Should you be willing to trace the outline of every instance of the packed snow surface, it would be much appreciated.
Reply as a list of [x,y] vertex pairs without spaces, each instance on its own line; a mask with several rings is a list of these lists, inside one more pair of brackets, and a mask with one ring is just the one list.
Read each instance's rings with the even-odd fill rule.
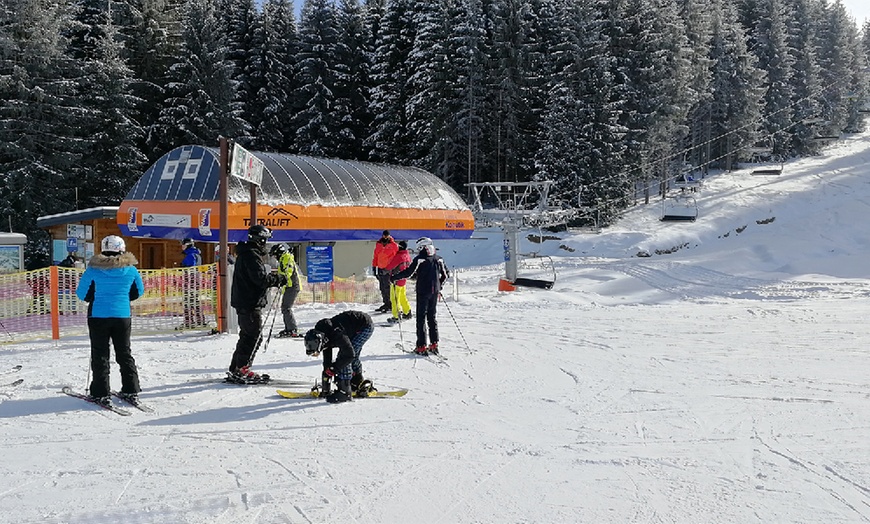
[[[438,311],[444,365],[397,351],[395,342],[414,343],[414,324],[378,328],[363,351],[364,374],[382,388],[409,387],[405,398],[365,399],[333,406],[317,399],[283,400],[268,386],[239,387],[219,384],[236,342],[235,335],[133,336],[143,390],[141,399],[157,411],[122,417],[58,392],[66,384],[83,391],[88,381],[88,342],[85,337],[45,343],[10,343],[0,347],[0,370],[21,364],[22,386],[0,388],[0,431],[4,450],[0,480],[0,521],[23,523],[403,523],[804,522],[837,523],[870,521],[870,226],[870,135],[863,133],[829,147],[821,156],[786,163],[781,176],[753,176],[750,169],[710,175],[694,197],[699,217],[695,223],[660,222],[661,204],[642,205],[599,234],[575,233],[523,233],[521,251],[539,255],[521,266],[521,276],[551,279],[555,266],[554,288],[497,292],[497,280],[504,273],[501,231],[477,230],[474,240],[439,243],[439,252],[453,268],[459,292],[447,291]],[[319,377],[320,362],[306,356],[299,340],[273,339],[253,367],[276,378],[312,381]],[[301,327],[349,308],[372,310],[370,305],[337,304],[296,307]],[[112,386],[121,385],[115,366]]]

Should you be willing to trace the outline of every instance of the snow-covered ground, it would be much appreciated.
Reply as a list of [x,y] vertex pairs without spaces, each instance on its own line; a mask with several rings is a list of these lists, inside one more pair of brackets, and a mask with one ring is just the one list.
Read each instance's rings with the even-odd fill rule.
[[[22,364],[23,386],[0,389],[0,432],[4,451],[0,466],[0,521],[25,523],[407,523],[800,522],[833,523],[870,521],[870,226],[870,133],[831,146],[823,155],[787,164],[781,176],[758,177],[745,170],[711,177],[696,196],[700,217],[696,223],[661,223],[658,203],[636,210],[602,234],[562,234],[541,244],[524,241],[521,249],[553,256],[558,277],[553,290],[496,291],[503,270],[500,232],[478,231],[486,240],[440,243],[440,252],[457,271],[460,300],[440,304],[439,315],[446,366],[396,351],[395,341],[413,342],[413,326],[377,329],[364,354],[365,373],[379,385],[411,388],[404,399],[361,399],[342,405],[279,398],[271,387],[236,387],[209,382],[222,376],[235,344],[235,336],[134,336],[134,354],[140,367],[144,400],[157,411],[122,417],[58,393],[64,384],[84,389],[89,375],[87,339],[0,346],[0,369]],[[319,375],[319,362],[306,356],[299,341],[273,339],[254,367],[278,378],[312,380]],[[303,327],[353,305],[297,307]]]

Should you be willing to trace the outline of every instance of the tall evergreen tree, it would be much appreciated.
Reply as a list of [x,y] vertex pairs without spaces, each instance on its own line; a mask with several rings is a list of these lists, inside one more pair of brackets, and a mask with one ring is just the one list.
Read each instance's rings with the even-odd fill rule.
[[233,65],[226,58],[227,50],[222,37],[211,0],[189,0],[185,7],[182,23],[183,40],[177,61],[171,66],[168,74],[167,99],[151,132],[163,151],[186,144],[215,144],[219,136],[231,138],[247,136],[248,125],[242,117],[242,109],[237,96],[237,83],[232,79]]
[[712,30],[711,58],[714,62],[711,86],[713,93],[711,104],[711,162],[727,169],[736,168],[736,163],[748,157],[749,147],[757,141],[763,113],[764,72],[756,66],[757,60],[747,47],[747,37],[737,18],[736,9],[727,1],[720,1],[714,15]]
[[625,128],[619,124],[622,102],[615,96],[613,76],[615,62],[605,27],[610,23],[607,5],[579,4],[565,2],[558,17],[562,22],[559,40],[554,43],[552,55],[555,69],[549,90],[548,108],[543,121],[540,151],[534,156],[538,170],[536,180],[553,180],[550,203],[585,210],[577,222],[607,224],[628,204],[631,182],[623,166]]
[[111,12],[101,0],[82,0],[77,17],[77,29],[70,40],[69,53],[81,67],[81,76],[75,80],[78,86],[78,100],[82,109],[77,128],[79,145],[82,149],[82,154],[69,178],[76,181],[79,208],[98,205],[114,205],[122,199],[146,166],[147,160],[139,148],[143,144],[144,130],[134,119],[137,99],[130,94],[131,72],[121,57],[121,44],[117,29],[110,18]]
[[766,71],[765,92],[764,98],[765,106],[764,112],[765,118],[763,129],[766,142],[770,144],[774,156],[781,158],[790,155],[791,135],[793,116],[794,87],[791,81],[793,77],[794,50],[789,47],[788,20],[782,0],[760,0],[757,5],[752,27],[750,31],[753,36],[751,46],[754,53],[758,60],[758,67]]
[[336,48],[336,101],[335,114],[340,126],[339,135],[343,157],[364,160],[369,157],[364,145],[372,119],[369,103],[369,94],[371,86],[370,74],[370,63],[371,51],[369,47],[370,39],[365,23],[363,10],[358,0],[341,0],[338,7],[337,22],[338,37]]
[[250,145],[254,150],[263,150],[289,152],[295,151],[295,130],[290,122],[297,109],[295,94],[297,90],[296,65],[296,53],[298,49],[298,37],[292,3],[288,0],[267,0],[263,7],[262,15],[255,39],[260,46],[251,73],[252,83],[260,87],[248,107],[253,129]]
[[337,14],[335,6],[329,0],[305,0],[300,16],[299,37],[298,70],[300,84],[299,93],[303,100],[301,111],[294,116],[299,153],[317,156],[344,156],[340,136],[341,120],[336,107],[336,84],[338,75],[335,67],[337,56],[336,52],[338,43]]
[[373,125],[369,136],[366,140],[372,159],[386,162],[407,163],[411,137],[411,132],[408,127],[407,106],[411,95],[407,85],[410,75],[407,65],[408,60],[416,35],[416,29],[413,18],[413,0],[388,0],[384,15],[380,20],[379,33],[376,38],[372,68],[372,82],[371,103],[373,114]]
[[[254,0],[220,0],[221,10],[214,13],[219,19],[219,25],[225,28],[222,38],[225,49],[225,61],[230,64],[231,78],[235,85],[235,103],[241,110],[240,116],[254,128],[259,128],[263,108],[247,106],[255,103],[259,91],[262,87],[262,77],[256,72],[258,55],[261,51],[262,43],[257,41],[261,20]],[[252,136],[236,136],[236,140],[245,144],[250,144]]]
[[47,234],[36,226],[36,218],[43,215],[69,211],[74,200],[74,186],[68,175],[82,155],[76,129],[82,110],[79,106],[75,82],[69,79],[79,77],[78,65],[67,53],[67,37],[74,26],[74,11],[67,3],[47,3],[36,0],[6,0],[0,8],[0,216],[11,223],[13,230],[25,233],[30,241],[24,248],[28,267],[39,267],[49,262],[49,247]]
[[825,122],[819,129],[820,135],[837,136],[851,127],[851,115],[848,106],[848,96],[856,89],[853,84],[855,60],[854,54],[856,50],[857,30],[840,0],[835,0],[832,4],[824,6],[819,33],[819,61],[821,68],[821,91],[819,97],[822,115]]
[[121,50],[122,58],[131,71],[130,76],[129,94],[136,98],[136,108],[132,119],[145,129],[145,134],[136,145],[145,153],[149,161],[155,161],[167,151],[147,146],[159,142],[151,139],[148,134],[152,124],[156,122],[166,97],[167,72],[181,43],[181,24],[182,0],[125,0],[121,2],[112,2],[115,9],[113,18],[117,23],[124,44]]
[[790,24],[789,47],[794,63],[789,81],[792,89],[793,126],[791,130],[791,142],[790,151],[798,155],[817,154],[820,144],[813,139],[816,133],[814,122],[820,120],[820,108],[818,100],[821,80],[817,52],[818,45],[816,31],[821,14],[821,8],[816,0],[791,0],[789,6],[792,14]]
[[712,16],[706,0],[684,0],[681,10],[681,17],[685,23],[687,42],[685,53],[688,61],[688,80],[686,99],[691,105],[687,118],[687,135],[685,143],[686,150],[685,159],[693,168],[699,168],[706,173],[710,156],[708,143],[711,138],[710,120],[711,96],[710,83],[712,75],[711,70],[710,48]]

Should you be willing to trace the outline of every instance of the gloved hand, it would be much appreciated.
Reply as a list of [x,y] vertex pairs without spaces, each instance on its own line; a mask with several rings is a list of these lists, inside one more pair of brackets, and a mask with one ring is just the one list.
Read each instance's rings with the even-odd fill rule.
[[332,367],[328,367],[323,370],[322,377],[323,380],[328,380],[334,378],[336,373]]

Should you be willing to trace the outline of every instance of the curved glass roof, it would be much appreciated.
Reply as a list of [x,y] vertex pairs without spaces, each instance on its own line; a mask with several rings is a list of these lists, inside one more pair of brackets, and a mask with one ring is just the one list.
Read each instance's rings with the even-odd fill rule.
[[[356,206],[458,210],[467,210],[468,206],[454,190],[442,180],[424,170],[416,168],[347,160],[329,159],[269,152],[252,152],[265,165],[262,183],[258,191],[258,202],[269,204],[321,205],[325,207]],[[200,146],[183,146],[170,151],[151,166],[128,193],[126,200],[153,200],[218,201],[219,171],[219,149]],[[233,202],[248,202],[250,192],[248,183],[230,176],[228,190],[229,200]]]

